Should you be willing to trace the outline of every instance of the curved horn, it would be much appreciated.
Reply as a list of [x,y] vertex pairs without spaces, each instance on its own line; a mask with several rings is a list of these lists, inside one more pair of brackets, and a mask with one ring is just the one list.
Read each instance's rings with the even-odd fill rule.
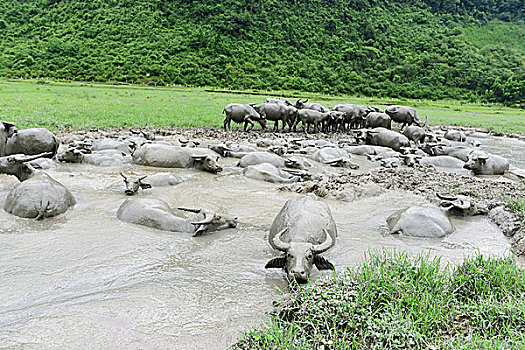
[[127,179],[127,178],[121,171],[120,174],[126,181]]
[[191,212],[197,213],[201,212],[202,209],[188,208],[182,207],[178,207],[179,210]]
[[439,193],[436,193],[436,195],[439,199],[444,200],[453,201],[457,199],[457,196],[451,196],[443,195]]
[[144,175],[146,176],[139,177],[139,179],[137,180],[141,181],[145,179],[148,175]]
[[279,232],[273,237],[272,242],[276,249],[277,249],[281,251],[286,251],[290,249],[291,245],[282,241],[281,242],[280,236],[288,230],[288,228],[285,228]]
[[191,224],[196,225],[205,225],[210,224],[213,220],[215,216],[216,215],[212,212],[203,210],[202,212],[204,215],[204,219],[203,219],[200,221],[195,221],[191,222]]
[[313,245],[311,249],[313,253],[318,254],[319,254],[329,249],[333,244],[333,239],[326,229],[323,228],[323,232],[325,233],[326,237],[325,241],[322,243],[318,245]]
[[471,202],[467,200],[465,201],[458,199],[452,203],[455,207],[459,209],[466,210],[470,208],[471,206]]
[[18,163],[22,163],[31,161],[40,158],[52,155],[52,153],[50,152],[47,152],[36,155],[16,154],[9,156],[11,160]]

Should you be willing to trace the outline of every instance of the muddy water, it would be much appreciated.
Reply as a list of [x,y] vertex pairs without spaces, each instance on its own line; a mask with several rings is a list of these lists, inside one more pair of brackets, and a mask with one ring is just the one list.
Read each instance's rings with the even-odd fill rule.
[[519,140],[519,139],[499,137],[495,137],[488,139],[478,139],[481,143],[481,148],[488,152],[499,155],[508,159],[511,165],[518,168],[525,169],[525,141]]
[[[267,242],[267,233],[272,220],[286,200],[299,196],[293,193],[278,191],[275,185],[245,178],[241,175],[215,176],[211,174],[189,170],[173,170],[186,181],[178,186],[158,188],[144,191],[138,195],[164,199],[172,206],[206,207],[239,216],[240,225],[236,228],[213,233],[196,238],[180,233],[171,233],[124,223],[116,220],[116,211],[124,199],[122,182],[118,172],[131,170],[129,165],[121,169],[106,170],[89,165],[63,165],[47,172],[71,190],[77,199],[77,205],[65,215],[41,221],[21,219],[0,211],[0,347],[32,349],[84,348],[141,349],[223,349],[236,340],[240,331],[264,322],[265,315],[286,285],[282,270],[264,270],[264,265],[274,254]],[[478,251],[488,255],[501,255],[509,252],[510,244],[497,227],[484,219],[475,218],[454,220],[457,231],[446,238],[433,240],[391,236],[385,233],[385,218],[396,210],[425,202],[421,198],[405,193],[388,192],[380,196],[362,199],[355,202],[327,201],[340,231],[336,246],[325,254],[340,270],[358,264],[369,249],[393,249],[415,253],[423,251],[442,256],[445,261],[457,262]],[[0,206],[4,203],[7,192],[18,181],[0,174]],[[134,171],[143,174],[163,171],[159,169],[134,166]]]

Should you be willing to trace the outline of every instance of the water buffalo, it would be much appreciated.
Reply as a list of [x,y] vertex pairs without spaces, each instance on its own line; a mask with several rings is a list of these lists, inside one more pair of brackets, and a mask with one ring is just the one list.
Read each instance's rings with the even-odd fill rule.
[[264,181],[272,183],[289,183],[298,182],[301,178],[297,176],[290,176],[289,174],[281,172],[279,168],[269,163],[262,163],[260,164],[250,165],[243,170],[244,175],[249,178],[257,180]]
[[[231,121],[238,123],[244,123],[244,131],[248,131],[252,129],[254,125],[253,121],[258,121],[262,129],[266,129],[266,120],[257,113],[253,106],[246,104],[231,103],[226,106],[223,111],[226,115],[224,122],[224,130],[231,130]],[[248,124],[251,126],[247,129]]]
[[285,126],[288,122],[289,118],[294,119],[298,110],[292,106],[288,106],[284,104],[270,103],[265,103],[258,106],[253,106],[254,109],[260,114],[261,118],[265,118],[267,121],[270,120],[275,122],[274,127],[274,131],[278,131],[278,127],[279,121],[282,121],[282,130],[284,133]]
[[128,195],[133,195],[138,192],[139,189],[147,189],[153,187],[149,184],[141,182],[147,177],[147,175],[143,176],[125,175],[122,173],[119,174],[124,178],[125,188],[125,194]]
[[301,101],[301,99],[298,99],[295,104],[296,109],[305,109],[317,111],[323,113],[329,112],[329,109],[325,107],[318,103],[316,103],[308,102],[308,99]]
[[376,155],[392,149],[388,147],[379,146],[367,145],[346,145],[342,148],[346,151],[351,154],[360,155]]
[[455,157],[447,156],[435,156],[431,157],[424,157],[419,160],[419,164],[424,165],[431,165],[436,167],[449,168],[455,168],[460,169],[464,167],[465,162]]
[[448,146],[440,144],[433,144],[427,143],[423,145],[422,150],[428,154],[432,156],[449,156],[454,157],[461,160],[465,163],[468,159],[468,156],[473,149],[473,148],[466,146],[462,145],[454,146]]
[[12,134],[7,140],[5,147],[5,155],[21,154],[34,155],[44,153],[50,153],[52,158],[57,152],[59,146],[59,142],[56,136],[48,130],[44,128],[33,128],[18,130],[16,128]]
[[462,131],[450,129],[448,130],[447,130],[444,136],[444,138],[452,141],[461,142],[465,142],[466,140],[466,136],[464,132]]
[[0,121],[0,157],[2,157],[6,155],[5,148],[6,148],[6,144],[8,139],[16,130],[15,124]]
[[422,127],[414,125],[408,125],[403,131],[403,135],[405,135],[409,140],[414,142],[418,147],[420,146],[422,142],[424,142],[426,135],[425,129]]
[[337,229],[330,210],[326,204],[309,196],[288,200],[275,218],[270,229],[269,242],[271,246],[286,254],[272,259],[266,264],[265,268],[280,268],[284,269],[289,280],[304,283],[308,281],[309,275],[313,264],[318,270],[335,269],[332,263],[319,255],[333,246],[337,235]]
[[4,206],[4,211],[23,218],[30,218],[39,219],[56,216],[65,212],[76,203],[75,199],[68,189],[45,173],[38,173],[15,186],[8,194]]
[[42,157],[49,157],[51,153],[42,153],[44,154],[32,155],[28,156],[28,155],[19,154],[2,157],[0,157],[0,173],[16,176],[20,182],[24,181],[28,179],[37,173],[38,173],[33,166],[31,166],[30,162]]
[[472,170],[474,174],[479,175],[501,175],[509,170],[509,164],[508,160],[500,156],[489,154],[481,150],[473,150],[468,154],[468,158],[466,162],[463,167],[467,169]]
[[138,148],[133,154],[133,162],[137,164],[149,166],[171,168],[194,168],[214,173],[222,172],[222,168],[218,163],[219,156],[214,152],[206,148],[187,148],[158,143],[154,144],[146,144]]
[[[194,236],[199,236],[206,231],[216,231],[236,227],[237,223],[237,218],[227,215],[219,215],[212,211],[203,209],[193,209],[181,208],[176,212],[171,209],[167,203],[159,199],[143,198],[129,198],[124,201],[119,208],[117,214],[117,218],[122,221],[134,224],[146,226],[166,231],[191,233]],[[193,212],[195,215],[188,217],[183,216],[182,212]]]
[[132,152],[132,150],[128,144],[123,141],[121,141],[110,139],[100,139],[93,141],[91,147],[91,151],[115,150],[117,150],[126,155],[130,155]]
[[125,160],[124,155],[120,150],[110,148],[92,152],[91,150],[86,150],[80,149],[71,145],[62,152],[58,154],[57,159],[62,162],[73,163],[84,163],[104,167],[121,167]]
[[269,103],[280,104],[288,106],[293,106],[293,104],[289,102],[289,101],[285,99],[275,98],[267,98],[265,101],[265,103]]
[[237,166],[244,168],[248,166],[253,165],[264,163],[270,163],[276,167],[281,168],[286,166],[286,159],[273,153],[267,152],[253,152],[247,154],[240,159]]
[[252,152],[256,152],[258,149],[250,145],[227,142],[226,144],[218,144],[208,145],[208,148],[219,154],[224,157],[242,158],[245,155]]
[[348,152],[342,149],[334,147],[325,147],[318,150],[311,156],[313,160],[325,164],[336,167],[342,167],[354,169],[358,169],[360,167],[351,161]]
[[344,104],[338,104],[333,107],[332,110],[342,112],[344,113],[342,125],[342,129],[345,130],[348,128],[352,129],[361,128],[365,126],[366,120],[367,115],[372,112],[382,112],[379,108],[366,106],[362,105]]
[[410,145],[409,141],[407,137],[395,131],[384,128],[376,128],[374,129],[368,130],[367,134],[366,139],[367,144],[388,147],[393,149],[399,152],[402,148],[407,147]]
[[383,127],[389,129],[391,129],[391,118],[388,114],[384,113],[375,112],[371,112],[366,116],[365,123],[365,128],[370,128]]
[[394,213],[387,218],[387,223],[390,233],[393,234],[400,233],[407,236],[429,238],[441,238],[453,232],[454,228],[448,217],[440,209],[433,207],[414,206],[406,209],[400,210]]
[[302,122],[303,131],[306,133],[310,131],[310,125],[314,125],[315,132],[319,132],[321,128],[320,127],[326,121],[330,118],[330,112],[320,112],[315,110],[309,109],[302,109],[297,112],[297,116],[293,128],[295,130],[298,123]]
[[386,108],[385,113],[389,115],[394,122],[402,123],[402,129],[407,125],[415,124],[418,126],[424,126],[426,122],[424,124],[419,117],[415,109],[412,107],[407,106],[391,105]]

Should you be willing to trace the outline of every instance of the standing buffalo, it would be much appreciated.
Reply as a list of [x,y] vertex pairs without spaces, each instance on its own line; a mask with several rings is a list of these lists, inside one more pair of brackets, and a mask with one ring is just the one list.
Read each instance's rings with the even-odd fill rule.
[[316,103],[308,102],[308,99],[301,101],[301,99],[298,99],[295,104],[296,109],[305,109],[314,110],[323,113],[329,112],[329,109],[325,107],[318,103]]
[[265,103],[267,103],[282,104],[288,106],[293,106],[293,104],[289,102],[289,101],[285,99],[275,98],[268,98],[265,101]]
[[369,113],[373,112],[377,112],[381,113],[382,111],[375,107],[371,107],[362,105],[344,104],[338,104],[333,107],[332,111],[339,111],[344,113],[342,127],[345,131],[347,127],[351,129],[361,128],[365,126],[366,118]]
[[[244,131],[248,131],[252,129],[254,125],[253,121],[258,121],[261,126],[264,130],[266,127],[266,120],[262,117],[259,114],[251,105],[234,103],[231,103],[226,106],[223,111],[226,115],[224,122],[224,129],[227,130],[227,129],[231,131],[231,121],[239,123],[244,123]],[[248,124],[251,126],[247,129]]]
[[320,112],[315,110],[307,109],[302,109],[297,112],[297,117],[293,127],[295,131],[297,125],[301,120],[302,124],[303,130],[306,134],[310,129],[310,125],[314,125],[315,132],[321,131],[320,130],[326,121],[327,122],[330,118],[330,112]]
[[318,255],[334,246],[337,233],[337,229],[330,210],[327,205],[309,196],[288,200],[274,220],[270,229],[269,242],[273,248],[286,253],[280,257],[273,258],[266,264],[265,268],[283,268],[287,274],[288,280],[302,283],[307,282],[313,264],[320,270],[334,269],[333,263]]
[[386,108],[385,112],[391,117],[394,122],[402,123],[402,129],[407,125],[415,124],[419,126],[424,126],[427,122],[423,123],[419,117],[415,109],[412,107],[407,106],[391,105]]
[[285,104],[277,103],[265,103],[258,106],[252,106],[260,115],[262,119],[270,120],[275,122],[274,127],[274,131],[278,131],[278,125],[279,121],[282,121],[282,131],[284,131],[286,125],[289,119],[294,120],[297,112],[297,108]]

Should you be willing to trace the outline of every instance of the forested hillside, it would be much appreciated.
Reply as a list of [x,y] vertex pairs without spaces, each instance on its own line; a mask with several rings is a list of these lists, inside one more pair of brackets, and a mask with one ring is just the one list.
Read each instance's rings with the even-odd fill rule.
[[[444,98],[474,99],[525,105],[525,5],[523,0],[248,0],[11,0],[3,0],[0,4],[0,76],[33,78],[44,77],[92,81],[213,86],[240,89],[292,90],[382,96],[437,99]],[[492,24],[495,19],[500,27],[511,26],[504,45],[497,44],[498,36],[484,36],[484,27]]]

